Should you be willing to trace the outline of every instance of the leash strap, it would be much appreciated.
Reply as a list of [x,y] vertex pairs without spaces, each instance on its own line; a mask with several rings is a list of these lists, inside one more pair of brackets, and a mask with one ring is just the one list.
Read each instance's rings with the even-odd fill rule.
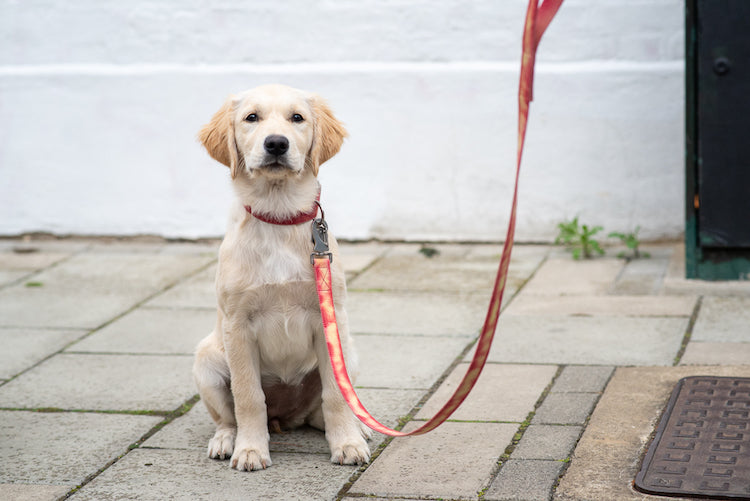
[[525,138],[529,104],[532,99],[533,76],[536,50],[542,35],[564,0],[543,0],[540,6],[537,0],[530,0],[527,11],[523,39],[523,48],[519,92],[518,141],[516,175],[508,229],[487,315],[476,346],[475,354],[467,372],[452,396],[436,415],[419,428],[407,433],[391,429],[377,421],[364,407],[356,394],[347,372],[335,317],[330,264],[331,257],[327,252],[327,226],[322,218],[313,221],[313,240],[316,244],[311,259],[314,266],[318,296],[328,349],[334,374],[343,396],[356,416],[368,426],[377,432],[392,436],[420,435],[429,432],[444,422],[460,405],[467,396],[478,379],[487,359],[495,332],[501,307],[514,238],[520,167]]

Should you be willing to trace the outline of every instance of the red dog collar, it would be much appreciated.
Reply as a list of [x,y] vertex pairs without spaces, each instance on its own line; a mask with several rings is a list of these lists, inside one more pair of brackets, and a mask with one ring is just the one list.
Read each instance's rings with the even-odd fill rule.
[[248,214],[265,223],[277,225],[296,225],[312,221],[317,216],[320,196],[320,191],[312,208],[308,211],[299,213],[297,215],[287,218],[279,218],[273,215],[260,213],[254,213],[249,205],[244,206],[244,207]]

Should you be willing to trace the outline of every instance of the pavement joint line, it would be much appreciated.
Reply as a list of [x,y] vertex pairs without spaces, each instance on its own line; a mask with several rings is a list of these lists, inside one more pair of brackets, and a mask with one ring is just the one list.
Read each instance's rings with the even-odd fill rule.
[[608,288],[605,295],[614,295],[617,289],[617,286],[625,272],[630,262],[627,258],[625,264],[621,268]]
[[674,359],[673,366],[677,366],[680,362],[684,354],[691,339],[693,330],[701,310],[704,296],[699,296],[693,309],[693,311],[690,317],[679,349]]
[[[536,266],[520,284],[516,289],[514,293],[510,295],[510,296],[505,304],[501,304],[501,312],[500,314],[508,308],[519,294],[520,294],[528,283],[535,277],[538,272],[547,261],[550,255],[549,249]],[[506,286],[507,284],[507,276],[506,278]]]
[[[31,271],[27,274],[15,280],[0,286],[0,290],[14,286],[19,285],[24,282],[29,281],[33,277],[43,272],[57,267],[79,255],[80,255],[91,250],[94,244],[87,244],[86,246],[76,251],[73,251],[68,255],[55,262],[50,264],[47,266]],[[33,243],[29,241],[29,245],[33,245]]]
[[535,403],[533,410],[529,412],[525,420],[521,422],[518,429],[512,438],[511,442],[500,456],[493,471],[486,482],[482,487],[478,496],[481,501],[486,492],[499,475],[503,467],[507,462],[528,428],[531,424],[534,417],[537,411],[551,391],[555,383],[562,373],[567,365],[558,365],[556,372]]
[[[89,331],[78,338],[69,342],[57,351],[50,354],[4,381],[0,383],[0,388],[24,374],[34,369],[47,361],[57,355],[65,352],[68,348],[90,336],[139,308],[145,303],[171,289],[183,282],[195,276],[211,266],[216,262],[218,258],[214,258],[207,263],[188,273],[179,277],[158,291],[153,293],[119,314],[113,317],[94,328],[85,328]],[[74,255],[82,254],[85,250],[90,250],[93,245],[93,243]],[[52,268],[56,263],[44,269]]]
[[65,351],[60,355],[80,355],[84,356],[88,355],[97,356],[136,356],[140,357],[144,356],[149,357],[190,357],[194,356],[194,353],[167,353],[145,352],[124,352],[102,351]]
[[140,448],[141,444],[159,431],[165,426],[190,411],[193,407],[201,398],[196,394],[171,412],[165,413],[163,420],[154,426],[139,439],[135,442],[129,445],[125,451],[108,462],[101,468],[95,472],[87,476],[81,483],[59,498],[57,501],[62,501],[69,498],[105,471],[111,467],[128,454],[135,449]]
[[361,269],[356,271],[350,272],[351,274],[350,278],[347,279],[347,282],[352,281],[370,269],[377,264],[386,257],[390,249],[391,248],[386,248],[384,251],[371,261],[368,265]]
[[[600,392],[593,392],[599,394],[598,398],[596,398],[589,413],[581,427],[580,432],[573,445],[572,445],[566,458],[562,460],[563,466],[558,475],[551,489],[551,495],[556,490],[561,480],[564,476],[571,463],[573,454],[578,444],[589,424],[592,415],[605,392],[608,385],[614,376],[618,366],[615,366],[603,386]],[[570,426],[578,426],[576,425],[567,425]]]
[[0,411],[24,412],[47,413],[51,414],[58,413],[81,413],[117,415],[149,416],[166,417],[170,416],[174,411],[137,410],[118,410],[84,409],[69,409],[53,407],[23,408],[5,407],[0,407]]
[[616,295],[617,288],[620,281],[631,263],[636,258],[628,257],[617,259],[624,259],[625,263],[623,265],[607,290],[605,295]]

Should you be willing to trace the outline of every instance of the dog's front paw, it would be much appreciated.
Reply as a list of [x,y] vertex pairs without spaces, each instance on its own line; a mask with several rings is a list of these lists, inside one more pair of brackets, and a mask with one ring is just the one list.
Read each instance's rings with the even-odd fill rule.
[[272,461],[268,452],[262,452],[252,448],[242,448],[235,451],[231,458],[230,465],[239,471],[253,471],[267,468],[272,465]]
[[363,437],[358,437],[358,439],[347,442],[340,446],[332,447],[331,462],[343,465],[361,465],[370,461],[370,449]]
[[225,428],[221,429],[218,429],[213,437],[209,440],[208,447],[208,457],[214,459],[220,459],[224,460],[232,455],[234,447],[236,434],[236,429],[232,428]]

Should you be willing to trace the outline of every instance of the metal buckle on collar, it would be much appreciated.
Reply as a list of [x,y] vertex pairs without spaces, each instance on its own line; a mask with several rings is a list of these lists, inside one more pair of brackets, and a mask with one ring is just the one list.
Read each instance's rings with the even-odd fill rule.
[[327,257],[331,263],[334,260],[328,244],[328,226],[325,220],[324,212],[320,203],[316,201],[316,203],[320,209],[321,213],[321,218],[315,218],[312,222],[312,241],[314,244],[314,248],[310,258],[311,264],[314,264],[314,259],[317,257]]

